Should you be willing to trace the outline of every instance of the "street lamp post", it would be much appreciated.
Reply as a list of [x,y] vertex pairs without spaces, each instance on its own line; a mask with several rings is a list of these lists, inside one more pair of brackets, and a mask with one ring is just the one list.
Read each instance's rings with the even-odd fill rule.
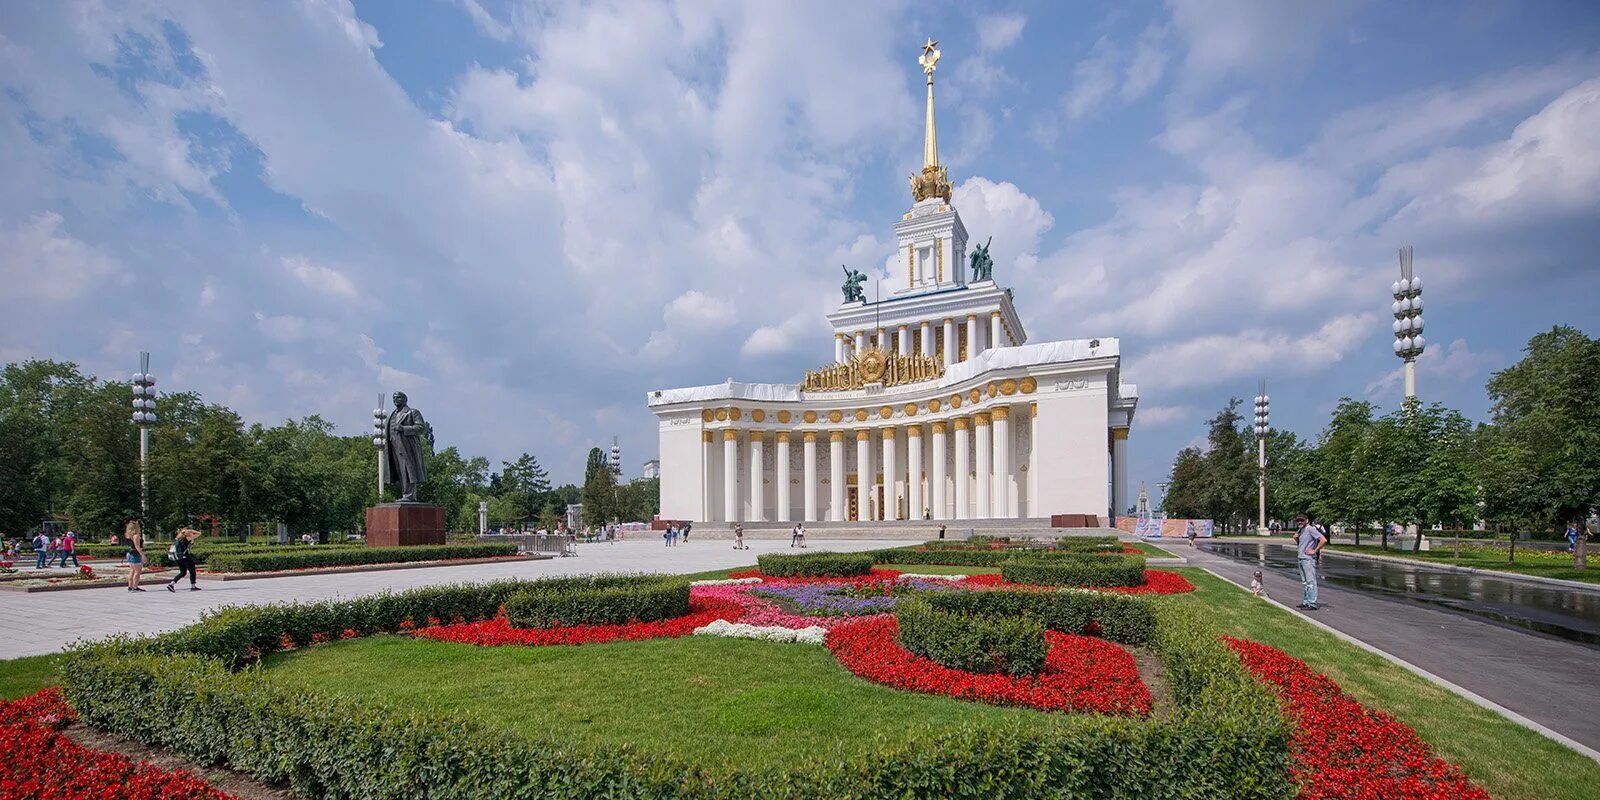
[[1416,397],[1416,359],[1423,353],[1426,342],[1422,334],[1424,322],[1423,318],[1422,281],[1413,273],[1413,248],[1408,245],[1399,249],[1400,280],[1392,284],[1394,322],[1392,328],[1396,338],[1393,348],[1396,355],[1404,361],[1405,398],[1409,400]]
[[148,475],[149,427],[156,422],[156,380],[149,372],[149,352],[140,352],[140,370],[132,375],[132,413],[131,420],[139,429],[140,520],[142,525],[146,523],[148,512]]
[[1266,453],[1265,448],[1267,435],[1270,428],[1269,414],[1270,408],[1270,399],[1266,392],[1265,381],[1261,380],[1259,393],[1255,398],[1255,421],[1254,428],[1258,441],[1258,501],[1259,505],[1258,526],[1257,535],[1269,535],[1266,519]]
[[383,503],[383,492],[386,481],[385,422],[384,399],[383,392],[378,392],[378,404],[372,412],[373,420],[373,435],[372,442],[377,451],[377,503]]

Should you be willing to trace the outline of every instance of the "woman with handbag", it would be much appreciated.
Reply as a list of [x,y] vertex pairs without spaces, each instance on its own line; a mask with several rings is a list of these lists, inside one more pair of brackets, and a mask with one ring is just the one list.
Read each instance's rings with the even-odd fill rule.
[[178,572],[166,585],[166,589],[170,592],[176,593],[176,585],[187,573],[190,583],[190,591],[201,591],[196,584],[196,566],[193,554],[193,541],[200,535],[200,531],[190,528],[183,528],[176,532],[173,543],[168,552],[168,558],[178,566]]

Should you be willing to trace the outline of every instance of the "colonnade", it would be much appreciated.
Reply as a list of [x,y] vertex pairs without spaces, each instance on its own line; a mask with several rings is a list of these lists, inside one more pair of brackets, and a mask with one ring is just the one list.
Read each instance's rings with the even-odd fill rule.
[[[1014,463],[1015,444],[1012,411],[1027,412],[1027,404],[1014,407],[1002,404],[973,414],[921,423],[843,426],[824,430],[723,429],[703,432],[703,458],[706,516],[719,521],[821,521],[921,519],[925,510],[934,520],[1024,517],[1026,462]],[[802,445],[799,474],[791,466],[791,444],[798,436]],[[826,474],[822,474],[820,440],[827,440]],[[766,485],[775,484],[774,504],[769,508]],[[770,468],[765,461],[768,445],[776,448]],[[722,490],[713,503],[712,488],[720,483]]]
[[931,320],[868,330],[858,330],[853,333],[835,332],[835,359],[837,363],[846,363],[858,353],[873,345],[899,355],[938,355],[946,366],[966,360],[984,350],[1013,344],[1011,335],[998,311],[991,311],[986,322],[976,314],[968,314],[961,318],[946,317],[937,322]]

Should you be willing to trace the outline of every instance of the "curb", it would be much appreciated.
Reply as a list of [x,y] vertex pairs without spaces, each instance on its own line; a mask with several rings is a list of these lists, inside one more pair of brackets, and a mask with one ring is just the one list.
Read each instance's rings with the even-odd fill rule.
[[1354,553],[1337,549],[1326,551],[1341,556],[1376,561],[1400,563],[1421,566],[1443,571],[1469,574],[1572,588],[1594,592],[1600,592],[1600,584],[1530,575],[1505,571],[1463,566],[1440,562],[1436,562],[1400,556],[1387,556],[1364,553]]
[[[1595,761],[1600,763],[1600,752],[1514,711],[1355,637],[1345,633],[1284,604],[1263,595],[1261,599],[1344,641],[1376,655],[1460,696],[1481,707],[1495,712],[1515,723],[1546,737]],[[1208,573],[1232,585],[1240,585],[1208,567],[1201,567]]]

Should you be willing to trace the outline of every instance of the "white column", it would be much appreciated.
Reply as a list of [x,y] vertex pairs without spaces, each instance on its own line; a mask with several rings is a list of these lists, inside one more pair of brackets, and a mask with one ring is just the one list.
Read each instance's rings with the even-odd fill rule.
[[724,477],[724,521],[733,522],[739,520],[738,466],[738,431],[734,429],[725,429],[723,433],[724,439],[723,457],[724,461],[723,471]]
[[925,504],[923,489],[923,447],[922,428],[921,424],[911,424],[907,429],[908,464],[907,481],[907,508],[908,518],[918,520],[923,519]]
[[844,435],[842,431],[830,431],[830,464],[831,496],[830,517],[832,521],[845,521],[845,464],[843,439]]
[[845,353],[846,345],[843,333],[836,332],[835,337],[835,363],[843,363],[845,360]]
[[803,490],[804,498],[803,521],[818,521],[818,490],[816,436],[815,431],[805,431],[803,435]]
[[956,340],[955,329],[953,319],[948,317],[943,319],[944,363],[947,368],[956,363],[958,352],[958,344]]
[[778,431],[777,436],[776,469],[775,480],[777,484],[776,491],[776,500],[777,506],[775,520],[785,522],[790,521],[791,517],[790,505],[791,501],[790,486],[790,431]]
[[748,488],[750,496],[750,512],[749,521],[765,521],[764,504],[765,469],[764,464],[764,445],[765,431],[752,430],[749,435],[749,449]]
[[883,508],[880,509],[880,518],[884,520],[892,520],[897,518],[898,502],[898,490],[896,449],[897,429],[894,425],[881,429],[882,443],[882,470],[884,489]]
[[898,326],[897,339],[898,353],[902,355],[909,355],[911,352],[911,344],[909,326],[902,324]]
[[997,348],[1007,346],[1009,343],[1005,340],[1004,335],[1001,315],[999,311],[993,311],[990,316],[989,337],[988,344],[990,348]]
[[925,321],[920,324],[920,347],[922,356],[929,356],[933,355],[933,331],[930,322]]
[[713,483],[715,475],[715,461],[716,453],[714,440],[715,436],[714,431],[708,430],[702,430],[702,505],[701,520],[710,521],[714,519],[713,498]]
[[946,422],[939,421],[931,424],[933,440],[931,452],[932,465],[930,487],[932,498],[932,511],[935,519],[950,519],[950,513],[947,509],[947,493],[946,484],[948,479],[946,463],[947,441]]
[[986,412],[974,415],[974,436],[976,448],[975,483],[977,491],[975,518],[985,519],[993,517],[992,496],[993,473],[992,466],[992,436],[990,428],[990,415]]
[[[1111,429],[1113,473],[1112,491],[1113,501],[1113,517],[1125,514],[1128,506],[1127,489],[1127,444],[1128,428],[1115,428]],[[1114,519],[1107,523],[1114,524]]]
[[1016,516],[1011,510],[1010,495],[1011,473],[1011,452],[1012,446],[1009,419],[1009,407],[999,406],[993,409],[993,435],[994,443],[993,464],[994,482],[993,517],[1008,518]]
[[858,494],[858,520],[862,521],[872,519],[870,502],[872,482],[870,429],[856,430],[856,470]]
[[967,358],[970,359],[976,356],[978,351],[978,330],[976,314],[968,314],[966,321],[967,339]]
[[955,439],[955,469],[954,482],[955,486],[954,497],[955,504],[954,519],[967,519],[969,515],[969,485],[968,474],[971,470],[969,455],[968,418],[956,418],[953,422],[953,435]]
[[854,338],[854,354],[860,355],[866,348],[866,335],[865,331],[856,331]]

